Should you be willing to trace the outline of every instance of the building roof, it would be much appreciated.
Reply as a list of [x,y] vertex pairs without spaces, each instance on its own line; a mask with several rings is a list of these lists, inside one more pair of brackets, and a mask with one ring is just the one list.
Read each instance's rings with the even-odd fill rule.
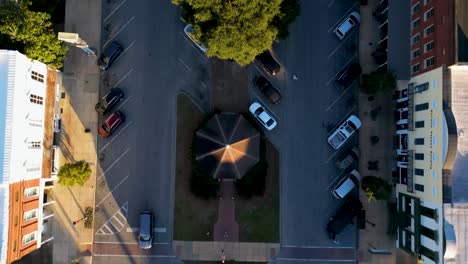
[[260,138],[260,134],[241,114],[225,113],[217,114],[206,123],[203,127],[196,132],[195,143],[195,158],[199,163],[203,169],[215,178],[240,178],[252,168],[259,160]]

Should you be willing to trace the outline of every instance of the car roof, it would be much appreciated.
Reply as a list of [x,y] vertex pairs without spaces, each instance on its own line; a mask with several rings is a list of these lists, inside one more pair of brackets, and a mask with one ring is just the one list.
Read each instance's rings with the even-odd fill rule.
[[352,115],[346,120],[352,122],[353,124],[356,128],[357,129],[359,129],[361,126],[361,122],[359,118],[354,115]]
[[121,117],[121,113],[118,111],[117,111],[113,113],[106,119],[106,124],[112,127],[112,125],[116,123]]
[[274,71],[278,71],[280,69],[280,65],[275,59],[272,55],[269,50],[265,50],[264,52],[257,56],[257,60],[258,60],[265,65],[274,72]]
[[349,173],[336,187],[334,190],[334,192],[338,197],[342,198],[346,196],[356,185],[356,183],[350,178],[354,176],[351,176]]
[[116,53],[114,52],[122,47],[117,43],[118,42],[112,41],[108,47],[104,50],[104,54],[107,58],[108,57],[112,56],[113,53]]
[[279,92],[265,77],[261,76],[262,77],[257,78],[256,83],[257,87],[274,103],[275,103],[281,99],[281,95]]
[[145,236],[151,236],[151,217],[151,213],[143,212],[144,213],[140,213],[140,235]]

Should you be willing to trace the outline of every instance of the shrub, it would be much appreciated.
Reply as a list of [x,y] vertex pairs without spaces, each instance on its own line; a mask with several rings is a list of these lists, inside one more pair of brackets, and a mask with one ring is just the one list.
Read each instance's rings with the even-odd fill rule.
[[387,73],[376,71],[373,72],[369,74],[363,74],[362,79],[362,88],[364,93],[370,94],[374,94],[378,92],[386,90],[391,88],[395,88],[396,84],[396,76],[392,73],[387,72]]
[[83,186],[85,182],[90,178],[91,170],[88,163],[84,161],[80,161],[75,163],[67,163],[63,165],[60,169],[58,173],[58,183],[67,186],[73,186],[77,184]]
[[376,200],[389,200],[391,197],[391,193],[392,189],[391,185],[384,180],[380,178],[373,176],[367,176],[362,179],[361,186],[364,191],[365,191],[367,196],[369,200],[375,199]]
[[89,207],[87,207],[85,208],[84,219],[84,227],[87,228],[92,228],[93,218],[93,208]]

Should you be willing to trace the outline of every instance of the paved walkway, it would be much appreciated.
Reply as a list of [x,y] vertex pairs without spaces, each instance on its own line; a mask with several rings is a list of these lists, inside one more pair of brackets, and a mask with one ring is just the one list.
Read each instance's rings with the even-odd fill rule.
[[[78,48],[70,47],[61,78],[62,83],[61,90],[66,96],[61,100],[62,118],[62,127],[60,141],[60,164],[83,160],[90,164],[92,172],[91,177],[85,185],[71,188],[62,186],[57,183],[53,191],[55,202],[55,218],[56,222],[53,228],[54,239],[53,244],[53,263],[68,263],[81,256],[80,263],[92,263],[88,252],[93,241],[93,230],[84,228],[84,220],[75,225],[71,223],[82,218],[86,207],[94,207],[94,192],[96,169],[96,151],[97,116],[93,106],[98,99],[99,83],[99,70],[96,65],[96,58],[88,56]],[[100,42],[100,29],[101,17],[101,1],[85,0],[66,0],[65,32],[77,32],[91,47],[98,47]],[[90,129],[91,133],[85,133],[86,128]]]
[[234,181],[222,181],[220,188],[220,195],[221,195],[218,206],[218,218],[215,224],[214,229],[214,241],[222,241],[237,242],[238,240],[239,227],[235,217],[235,202],[234,198],[235,194]]
[[183,260],[206,261],[220,261],[222,256],[222,250],[224,250],[225,260],[227,261],[231,260],[249,262],[269,262],[279,251],[279,244],[275,243],[250,243],[228,242],[222,242],[178,241],[173,241],[173,246],[178,257]]

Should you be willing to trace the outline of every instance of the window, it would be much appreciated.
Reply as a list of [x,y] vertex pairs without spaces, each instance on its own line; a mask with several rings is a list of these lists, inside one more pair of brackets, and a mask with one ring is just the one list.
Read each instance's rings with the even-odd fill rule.
[[19,199],[19,193],[17,190],[15,193],[15,201],[18,201]]
[[424,145],[424,138],[416,138],[415,141],[415,145]]
[[31,73],[31,77],[32,79],[42,83],[44,82],[44,75],[41,74],[37,72],[33,71]]
[[415,106],[415,111],[419,111],[426,110],[428,109],[429,105],[428,103],[422,103]]
[[433,8],[429,10],[430,11],[425,12],[424,16],[425,20],[427,20],[433,16],[434,16],[435,9]]
[[30,94],[29,97],[31,103],[42,105],[43,103],[43,97],[41,96],[36,95],[32,94]]
[[41,141],[30,141],[32,142],[28,142],[28,148],[31,149],[40,149],[41,147]]
[[425,60],[425,66],[426,68],[431,66],[434,65],[435,61],[435,57],[431,57],[431,58]]
[[37,218],[37,209],[33,209],[35,210],[31,210],[24,213],[24,222],[26,222],[33,219]]
[[419,42],[421,38],[420,34],[418,32],[418,34],[412,37],[412,44],[415,44]]
[[421,7],[420,2],[416,3],[414,6],[413,4],[412,11],[413,14],[419,11]]
[[425,29],[425,36],[428,36],[432,34],[433,32],[434,34],[434,25],[432,25],[428,27]]
[[438,252],[436,252],[425,247],[421,245],[420,248],[419,253],[430,259],[435,262],[438,262]]
[[420,69],[420,64],[419,63],[414,65],[413,64],[412,71],[414,73],[415,73],[419,71]]
[[424,192],[424,185],[419,184],[415,184],[415,190],[422,192]]
[[34,188],[26,188],[24,191],[24,197],[27,198],[35,196],[39,195],[38,194],[38,188],[36,187],[32,187]]
[[435,220],[437,219],[437,213],[436,209],[429,208],[424,206],[420,206],[420,209],[421,215],[428,217]]
[[435,230],[430,229],[422,225],[421,226],[421,231],[420,229],[421,234],[433,240],[437,241],[437,231]]
[[34,232],[29,234],[28,234],[24,236],[23,237],[23,242],[22,240],[23,245],[27,244],[32,241],[36,240],[36,232]]
[[414,171],[414,174],[420,176],[424,176],[424,171],[425,170],[416,168]]
[[414,89],[414,93],[418,93],[428,90],[429,86],[429,85],[428,81],[427,83],[420,84],[415,86]]
[[420,25],[421,21],[418,17],[417,19],[412,22],[412,27],[415,28]]
[[13,252],[15,252],[17,247],[17,240],[14,240],[13,242],[13,246],[12,249],[13,247]]
[[418,57],[421,53],[419,48],[415,50],[413,50],[412,55],[413,59],[414,58]]
[[424,5],[425,5],[429,4],[432,0],[424,0]]
[[434,49],[434,41],[427,43],[424,45],[424,49],[426,53],[427,52],[433,49]]
[[17,226],[18,225],[19,219],[18,215],[15,215],[14,221],[14,225]]
[[414,157],[416,161],[417,160],[424,160],[424,154],[422,153],[415,153]]
[[415,124],[415,128],[423,128],[424,126],[424,121],[416,121]]

